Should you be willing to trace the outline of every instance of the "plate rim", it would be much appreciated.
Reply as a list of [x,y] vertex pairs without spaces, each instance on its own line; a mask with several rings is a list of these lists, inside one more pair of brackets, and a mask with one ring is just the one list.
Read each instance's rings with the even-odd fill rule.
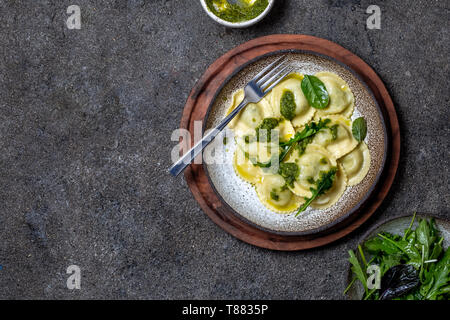
[[[202,165],[192,164],[186,169],[184,175],[187,183],[193,195],[205,213],[219,226],[232,235],[243,241],[263,248],[288,251],[302,250],[325,245],[345,236],[357,228],[371,217],[387,195],[392,185],[396,175],[400,156],[400,135],[398,119],[392,100],[384,84],[372,68],[360,58],[341,46],[331,41],[309,35],[293,34],[275,34],[254,39],[246,42],[232,49],[216,60],[205,72],[193,88],[186,102],[181,121],[180,127],[192,132],[194,117],[204,120],[205,112],[195,108],[203,100],[210,100],[205,103],[208,107],[214,97],[206,97],[212,92],[208,86],[215,85],[214,95],[222,83],[232,76],[232,72],[228,72],[227,68],[235,70],[251,60],[252,54],[257,58],[272,52],[278,52],[283,49],[300,49],[329,57],[346,66],[357,75],[359,80],[376,90],[370,90],[379,106],[388,132],[389,142],[385,165],[378,183],[368,198],[359,210],[331,228],[327,228],[326,232],[310,235],[280,235],[271,230],[267,231],[254,227],[231,213],[226,209],[209,182]],[[217,76],[221,83],[217,87],[217,80]]]

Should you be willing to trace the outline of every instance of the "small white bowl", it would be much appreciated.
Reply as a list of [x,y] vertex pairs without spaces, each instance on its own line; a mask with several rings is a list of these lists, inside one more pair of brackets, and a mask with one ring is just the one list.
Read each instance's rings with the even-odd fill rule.
[[257,23],[260,21],[266,16],[273,6],[275,0],[270,0],[268,1],[268,5],[264,11],[259,15],[253,19],[245,21],[239,22],[230,22],[222,19],[217,16],[212,12],[209,10],[205,0],[200,0],[201,3],[203,8],[210,18],[211,18],[218,23],[231,28],[243,28],[248,27]]

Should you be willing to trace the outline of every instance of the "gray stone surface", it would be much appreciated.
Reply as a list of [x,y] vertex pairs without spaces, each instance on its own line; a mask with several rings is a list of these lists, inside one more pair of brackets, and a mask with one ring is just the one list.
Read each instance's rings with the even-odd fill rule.
[[[229,30],[215,23],[202,11],[199,1],[167,0],[93,1],[26,1],[0,0],[0,266],[0,298],[114,298],[164,299],[183,298],[211,298],[340,299],[345,286],[347,250],[355,246],[360,236],[373,224],[386,218],[418,210],[449,218],[449,58],[449,1],[384,1],[278,0],[273,12],[259,25],[243,30]],[[383,79],[395,102],[402,130],[402,158],[395,184],[386,200],[371,220],[349,236],[328,246],[303,252],[275,252],[254,247],[240,241],[221,230],[201,211],[182,178],[174,179],[166,173],[174,143],[170,141],[170,133],[178,127],[184,103],[190,90],[209,64],[233,47],[256,37],[276,33],[305,33],[335,41],[363,58]],[[68,30],[65,25],[67,5],[80,4],[83,22],[81,30]],[[371,4],[378,4],[382,10],[382,30],[367,30],[365,9]],[[82,273],[82,290],[66,289],[66,267],[72,264],[80,265]]]

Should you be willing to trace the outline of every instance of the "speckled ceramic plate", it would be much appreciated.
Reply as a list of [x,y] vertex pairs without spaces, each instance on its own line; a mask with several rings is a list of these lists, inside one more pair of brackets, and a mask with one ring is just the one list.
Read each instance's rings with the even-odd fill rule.
[[[405,229],[407,229],[411,223],[412,215],[408,215],[406,216],[398,217],[381,222],[370,229],[361,239],[359,243],[363,243],[367,240],[375,236],[381,232],[390,232],[388,233],[403,235]],[[412,228],[418,227],[418,218],[423,219],[427,219],[434,218],[437,227],[444,239],[443,243],[443,247],[447,249],[450,244],[450,223],[449,221],[426,214],[416,214],[416,218]],[[360,300],[364,293],[364,288],[357,281],[348,291],[346,295],[347,298],[353,300]],[[353,276],[349,265],[345,288],[350,284]]]
[[[235,174],[232,161],[236,146],[233,139],[228,139],[229,143],[223,146],[222,139],[218,139],[204,150],[206,154],[221,153],[225,161],[219,164],[205,164],[206,172],[216,192],[225,203],[239,216],[258,227],[275,232],[286,234],[310,234],[325,230],[355,212],[370,195],[378,181],[383,170],[386,158],[388,139],[386,128],[382,113],[373,94],[368,87],[352,70],[329,57],[308,52],[292,51],[285,53],[295,71],[305,74],[313,74],[320,71],[328,71],[336,73],[347,82],[355,97],[355,109],[352,119],[362,116],[367,120],[368,133],[365,141],[369,148],[371,156],[371,165],[368,173],[362,182],[355,186],[347,187],[345,192],[338,202],[330,208],[323,210],[315,210],[311,208],[297,217],[293,214],[280,214],[267,209],[259,200],[253,186],[243,180]],[[271,62],[278,58],[281,54],[273,54],[258,59],[241,70],[227,81],[218,93],[209,108],[205,124],[205,129],[213,128],[225,117],[233,92],[242,87],[258,72]],[[231,131],[225,133],[232,135]]]
[[[224,147],[220,138],[215,140],[216,151],[223,154],[225,161],[219,165],[212,165],[193,163],[184,172],[185,179],[193,195],[209,218],[226,231],[245,242],[262,247],[277,250],[302,250],[324,245],[343,237],[357,228],[374,213],[388,193],[395,177],[400,157],[400,134],[398,121],[392,100],[382,81],[364,61],[346,49],[331,41],[307,35],[279,34],[253,39],[232,49],[216,60],[205,72],[192,90],[187,100],[179,127],[189,131],[191,135],[198,133],[198,124],[203,122],[203,130],[213,127],[224,117],[228,104],[225,99],[229,100],[233,91],[244,86],[246,82],[262,68],[282,54],[287,54],[299,72],[312,73],[321,70],[328,70],[338,74],[347,81],[356,97],[356,108],[355,115],[362,115],[367,119],[369,132],[367,140],[372,157],[372,165],[366,179],[356,187],[349,188],[339,202],[330,209],[322,211],[309,210],[297,218],[290,215],[281,215],[267,210],[257,199],[256,193],[250,185],[240,180],[233,171],[231,159],[235,147],[232,141]],[[212,147],[205,149],[204,156],[211,153]],[[195,142],[191,139],[190,146]]]

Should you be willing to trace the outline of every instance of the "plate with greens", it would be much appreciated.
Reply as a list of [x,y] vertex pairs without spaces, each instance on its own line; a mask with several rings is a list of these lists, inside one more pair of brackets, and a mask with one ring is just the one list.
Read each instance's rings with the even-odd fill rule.
[[349,259],[350,267],[347,287],[344,293],[349,299],[360,300],[450,300],[450,221],[438,218],[427,215],[415,214],[393,219],[378,225],[366,234],[356,250],[349,250]]

